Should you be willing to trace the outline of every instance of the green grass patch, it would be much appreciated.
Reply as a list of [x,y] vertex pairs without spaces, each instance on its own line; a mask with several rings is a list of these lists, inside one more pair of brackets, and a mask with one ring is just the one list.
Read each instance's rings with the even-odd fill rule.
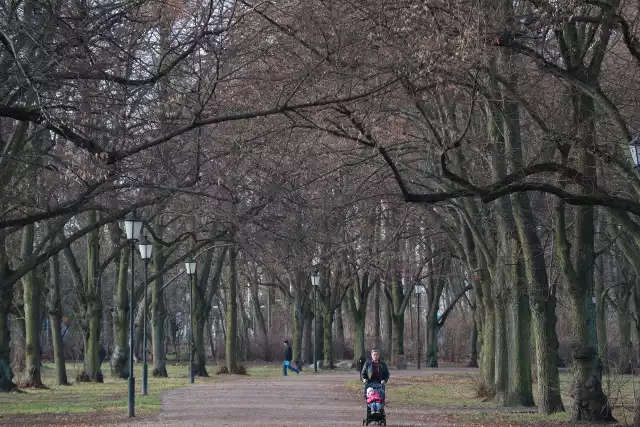
[[281,365],[276,365],[270,364],[272,365],[256,365],[247,367],[248,374],[252,377],[265,378],[270,378],[282,376],[282,369]]
[[[114,413],[119,414],[127,413],[127,379],[112,378],[109,374],[109,366],[103,363],[103,370],[106,374],[104,383],[77,383],[73,380],[82,369],[82,364],[67,363],[67,375],[73,384],[69,386],[55,386],[55,368],[53,364],[45,364],[42,370],[43,381],[49,389],[37,390],[26,389],[23,393],[0,394],[0,405],[3,416],[18,415]],[[135,364],[136,390],[136,414],[141,416],[158,414],[162,403],[161,394],[172,389],[189,385],[188,372],[188,365],[167,364],[168,378],[149,377],[149,396],[141,396],[142,364]],[[249,366],[248,373],[251,377],[265,378],[276,377],[283,374],[280,365]],[[216,366],[208,366],[209,378],[195,377],[196,384],[223,380],[229,378],[243,378],[239,376],[215,376]],[[16,375],[18,380],[21,375]]]
[[[73,382],[71,386],[59,386],[53,385],[55,378],[55,368],[51,365],[46,364],[42,370],[43,382],[50,388],[41,390],[34,390],[28,389],[23,393],[0,394],[0,403],[4,415],[68,414],[126,412],[127,406],[127,379],[110,378],[108,372],[103,383],[77,383]],[[137,364],[135,368],[136,386],[136,413],[143,415],[158,413],[161,406],[160,394],[171,389],[188,385],[188,366],[167,365],[168,378],[161,378],[149,377],[149,396],[141,396],[142,365]],[[80,371],[83,365],[69,363],[67,367],[67,374],[70,379],[74,378]],[[211,378],[196,378],[197,383],[212,381]],[[109,366],[102,365],[106,373]]]

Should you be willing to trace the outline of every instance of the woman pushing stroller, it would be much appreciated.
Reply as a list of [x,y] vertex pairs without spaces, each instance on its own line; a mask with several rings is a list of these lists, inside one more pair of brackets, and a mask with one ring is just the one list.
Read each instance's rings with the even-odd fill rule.
[[385,385],[388,381],[389,377],[389,371],[386,363],[380,360],[380,353],[378,349],[371,350],[371,360],[367,360],[362,369],[360,377],[364,385],[364,396],[367,403],[367,418],[363,420],[363,424],[375,421],[383,421],[386,426],[386,418],[384,413],[385,391]]

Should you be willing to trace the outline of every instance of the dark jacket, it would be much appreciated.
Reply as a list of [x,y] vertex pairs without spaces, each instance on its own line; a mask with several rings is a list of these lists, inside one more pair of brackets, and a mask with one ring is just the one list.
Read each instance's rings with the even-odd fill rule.
[[[361,380],[364,379],[370,380],[373,374],[373,369],[372,360],[368,360],[364,365],[360,375]],[[380,360],[379,361],[379,372],[381,380],[387,382],[389,378],[389,371],[386,363]]]
[[285,347],[284,352],[284,360],[287,361],[291,361],[292,359],[292,348],[291,346],[287,344]]

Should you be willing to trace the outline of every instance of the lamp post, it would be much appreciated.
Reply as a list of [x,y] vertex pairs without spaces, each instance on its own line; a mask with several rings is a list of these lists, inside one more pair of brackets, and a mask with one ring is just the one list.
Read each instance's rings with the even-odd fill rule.
[[316,336],[317,330],[317,323],[316,300],[316,290],[319,283],[319,274],[316,270],[311,277],[313,288],[313,302],[314,324],[314,330],[313,335],[314,339],[313,344],[313,357],[314,373],[317,373],[317,354],[316,350],[317,334]]
[[126,216],[124,223],[126,235],[128,241],[130,245],[131,257],[131,283],[130,290],[129,321],[129,369],[128,392],[128,403],[129,417],[135,417],[135,391],[134,362],[134,350],[133,346],[134,342],[134,280],[135,270],[134,261],[135,243],[139,238],[142,225],[142,220],[136,215],[135,210]]
[[420,330],[420,319],[421,315],[420,308],[420,302],[421,296],[425,291],[424,285],[416,285],[415,290],[417,301],[417,369],[420,370],[421,357],[420,350],[421,352],[420,337],[421,339]]
[[148,393],[148,375],[147,352],[147,292],[148,270],[148,265],[151,257],[153,246],[149,241],[146,235],[145,235],[139,245],[140,254],[145,266],[144,275],[144,287],[143,285],[144,293],[143,316],[143,370],[142,391],[142,395],[146,396]]
[[188,349],[190,357],[189,366],[189,373],[190,383],[193,384],[194,383],[193,360],[193,352],[192,350],[193,344],[193,285],[194,287],[193,281],[195,276],[196,270],[196,262],[192,259],[189,261],[185,262],[185,267],[186,271],[190,278],[189,314],[189,342]]

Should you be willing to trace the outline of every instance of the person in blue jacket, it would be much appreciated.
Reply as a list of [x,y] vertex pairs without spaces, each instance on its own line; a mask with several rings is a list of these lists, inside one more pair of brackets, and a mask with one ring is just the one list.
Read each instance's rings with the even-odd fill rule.
[[292,353],[292,348],[290,345],[288,340],[284,340],[284,355],[283,372],[283,376],[287,376],[287,369],[289,369],[299,374],[299,370],[292,366],[291,364],[292,358],[293,360]]

